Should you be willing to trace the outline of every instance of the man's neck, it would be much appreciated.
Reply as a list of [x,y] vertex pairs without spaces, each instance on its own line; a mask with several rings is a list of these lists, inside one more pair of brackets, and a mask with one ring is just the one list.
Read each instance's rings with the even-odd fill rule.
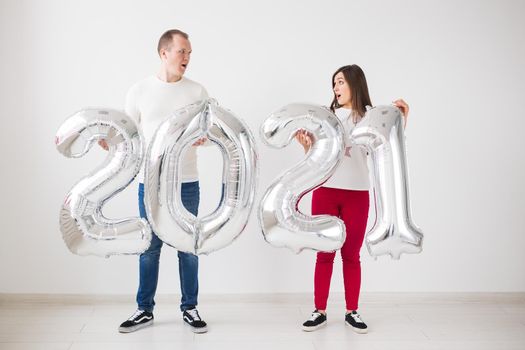
[[182,76],[169,74],[170,73],[163,69],[161,69],[157,75],[157,76],[160,80],[168,83],[172,83],[180,81],[182,78]]

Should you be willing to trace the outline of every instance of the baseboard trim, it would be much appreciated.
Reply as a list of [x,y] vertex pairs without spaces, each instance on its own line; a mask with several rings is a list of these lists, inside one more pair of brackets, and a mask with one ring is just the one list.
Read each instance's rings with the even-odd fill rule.
[[[431,292],[416,293],[412,292],[363,292],[360,298],[360,303],[373,304],[398,304],[459,303],[525,303],[525,292]],[[16,303],[31,304],[48,303],[80,305],[78,304],[134,303],[135,295],[129,294],[109,294],[105,295],[95,294],[55,294],[33,293],[0,293],[0,305]],[[199,298],[200,302],[242,303],[305,304],[312,303],[313,295],[309,293],[241,293],[235,294],[229,293],[227,294],[201,294]],[[158,302],[169,303],[178,303],[181,295],[175,294],[160,294],[155,297]],[[344,293],[330,293],[330,303],[344,302]]]

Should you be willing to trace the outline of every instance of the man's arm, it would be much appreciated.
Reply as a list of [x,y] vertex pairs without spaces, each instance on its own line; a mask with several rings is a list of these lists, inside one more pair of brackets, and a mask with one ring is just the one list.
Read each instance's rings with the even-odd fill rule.
[[[125,108],[125,112],[138,126],[140,123],[140,112],[137,106],[137,86],[132,86],[129,90],[126,96]],[[108,152],[109,146],[106,139],[102,139],[98,141],[99,146]]]
[[[212,143],[206,138],[205,137],[200,139],[199,139],[192,145],[195,146],[200,146],[202,145],[207,146],[211,146]],[[201,87],[200,100],[205,100],[209,98],[209,96],[205,88],[203,87]]]
[[126,96],[125,109],[125,113],[135,122],[138,127],[141,122],[141,118],[140,111],[138,107],[138,86],[134,84],[129,90]]

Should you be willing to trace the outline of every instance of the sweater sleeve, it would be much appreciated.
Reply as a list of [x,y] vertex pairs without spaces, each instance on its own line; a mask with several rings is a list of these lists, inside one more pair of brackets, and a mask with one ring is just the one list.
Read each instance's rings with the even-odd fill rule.
[[[202,86],[201,85],[201,90],[200,99],[203,100],[208,99],[209,97],[207,90]],[[202,146],[207,147],[213,146],[213,143],[208,139],[206,139]]]
[[201,91],[200,98],[201,100],[208,99],[209,97],[207,90],[203,87],[202,86]]
[[139,126],[141,121],[140,111],[138,107],[138,100],[139,90],[137,85],[133,85],[128,91],[126,96],[125,109],[125,113]]

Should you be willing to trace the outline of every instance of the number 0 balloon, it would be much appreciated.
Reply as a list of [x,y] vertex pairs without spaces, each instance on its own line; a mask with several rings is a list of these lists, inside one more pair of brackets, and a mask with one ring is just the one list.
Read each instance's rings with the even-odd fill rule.
[[[222,108],[213,100],[208,100],[187,106],[177,111],[159,126],[148,149],[145,181],[146,209],[149,221],[155,233],[167,244],[179,250],[196,254],[208,254],[231,243],[245,229],[253,204],[257,178],[257,157],[254,140],[247,126],[226,109]],[[181,161],[185,150],[203,136],[219,146],[224,160],[223,175],[223,197],[217,209],[206,217],[197,218],[187,211],[182,204],[180,193],[181,181]]]

